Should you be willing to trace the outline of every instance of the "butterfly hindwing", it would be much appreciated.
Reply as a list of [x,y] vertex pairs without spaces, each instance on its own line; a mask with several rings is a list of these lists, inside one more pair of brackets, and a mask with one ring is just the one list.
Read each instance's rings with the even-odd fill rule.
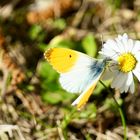
[[88,100],[90,96],[93,92],[97,84],[97,83],[99,80],[103,72],[103,71],[98,75],[99,76],[95,78],[91,83],[91,85],[90,83],[88,87],[87,85],[87,87],[81,94],[72,104],[72,105],[76,105],[77,109],[81,109],[85,104]]

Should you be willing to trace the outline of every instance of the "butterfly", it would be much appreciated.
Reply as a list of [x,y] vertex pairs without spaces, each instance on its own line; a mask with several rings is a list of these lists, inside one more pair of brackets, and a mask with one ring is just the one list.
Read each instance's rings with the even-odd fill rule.
[[77,109],[81,109],[86,103],[93,92],[104,71],[105,69],[106,63],[108,59],[96,59],[89,56],[85,54],[71,49],[65,48],[51,48],[46,51],[45,50],[44,56],[45,58],[60,75],[59,81],[63,89],[64,89],[69,92],[74,93],[81,93],[79,97],[71,104],[74,105],[75,105]]

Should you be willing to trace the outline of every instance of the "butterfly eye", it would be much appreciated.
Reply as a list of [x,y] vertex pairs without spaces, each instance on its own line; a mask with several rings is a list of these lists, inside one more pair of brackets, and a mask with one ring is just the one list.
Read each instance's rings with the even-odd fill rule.
[[73,56],[69,55],[69,59],[70,58]]

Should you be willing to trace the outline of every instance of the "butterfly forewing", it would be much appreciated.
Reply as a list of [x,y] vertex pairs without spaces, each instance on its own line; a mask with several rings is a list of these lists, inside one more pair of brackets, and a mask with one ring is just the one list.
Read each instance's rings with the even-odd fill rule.
[[49,49],[48,51],[46,51],[44,55],[45,55],[45,57],[48,61],[53,67],[54,69],[60,73],[64,73],[70,71],[77,61],[78,57],[79,57],[79,53],[77,53],[77,52],[70,49],[62,48],[53,48]]

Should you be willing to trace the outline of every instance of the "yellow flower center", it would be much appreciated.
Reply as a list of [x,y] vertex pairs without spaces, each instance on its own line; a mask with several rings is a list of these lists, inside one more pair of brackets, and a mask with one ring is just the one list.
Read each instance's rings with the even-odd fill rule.
[[121,55],[118,57],[118,60],[119,68],[122,72],[126,73],[133,70],[135,68],[137,61],[133,54],[129,53],[125,53]]

